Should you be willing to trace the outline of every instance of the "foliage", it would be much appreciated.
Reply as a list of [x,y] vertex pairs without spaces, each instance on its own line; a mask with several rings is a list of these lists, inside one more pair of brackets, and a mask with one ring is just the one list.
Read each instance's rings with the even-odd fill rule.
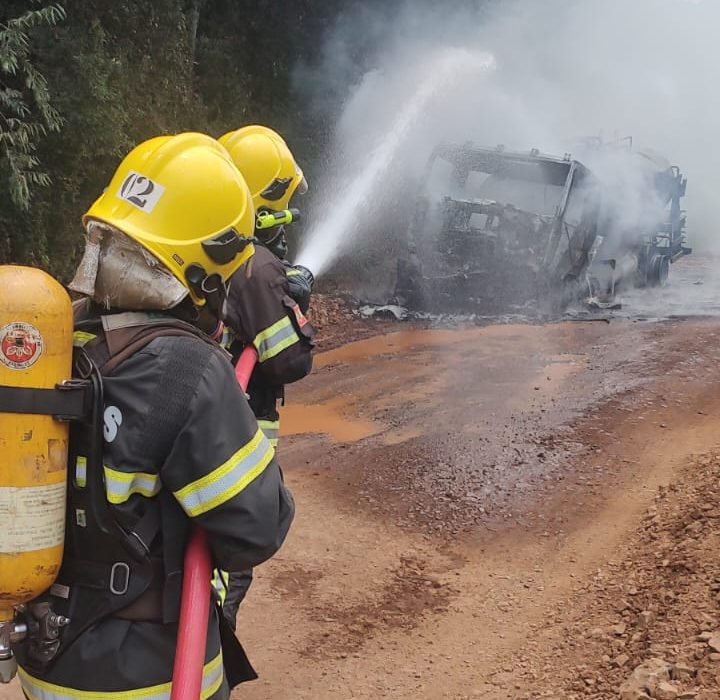
[[[329,30],[341,19],[350,24],[358,6],[350,0],[126,0],[62,0],[62,5],[42,3],[37,0],[3,0],[0,10],[0,261],[37,265],[68,281],[84,244],[80,218],[108,182],[121,158],[139,141],[161,134],[195,129],[216,136],[247,123],[262,122],[284,133],[310,178],[323,159],[323,147],[334,116],[297,89],[300,67],[308,72],[328,58],[324,50]],[[360,74],[370,49],[365,38],[352,48],[350,64]],[[349,86],[341,82],[327,93],[333,104],[339,104]],[[386,9],[387,0],[367,0],[363,7]],[[322,85],[313,84],[307,92],[315,96]]]
[[[40,184],[53,183],[34,196],[30,208],[0,207],[0,262],[18,262],[44,267],[65,280],[70,276],[83,246],[80,217],[106,185],[119,161],[137,142],[159,134],[192,128],[203,129],[202,108],[194,96],[192,67],[189,56],[183,0],[156,0],[152,3],[130,0],[121,2],[66,0],[63,21],[36,33],[32,54],[27,56],[37,74],[44,75],[52,93],[53,108],[64,120],[62,128],[42,131],[33,156],[41,162],[47,174]],[[9,16],[23,17],[24,2],[11,0],[4,12]]]
[[29,209],[33,188],[50,184],[50,177],[40,169],[40,162],[36,154],[38,143],[48,132],[59,130],[63,122],[58,112],[52,105],[46,79],[33,62],[31,56],[31,32],[41,26],[54,26],[65,17],[65,11],[61,5],[50,5],[45,8],[30,10],[0,25],[0,197],[9,197],[14,205],[24,210]]

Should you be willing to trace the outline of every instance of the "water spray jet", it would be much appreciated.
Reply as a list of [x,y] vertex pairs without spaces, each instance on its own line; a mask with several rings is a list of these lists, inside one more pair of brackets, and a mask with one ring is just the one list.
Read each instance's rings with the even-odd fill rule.
[[[434,99],[440,98],[443,91],[460,80],[467,80],[470,74],[481,74],[493,70],[495,66],[494,56],[486,52],[478,53],[462,49],[447,49],[432,56],[428,61],[424,71],[425,77],[411,97],[404,105],[376,147],[372,149],[358,176],[346,180],[338,193],[330,192],[334,204],[326,208],[329,214],[310,230],[297,257],[297,263],[311,269],[317,276],[325,272],[341,253],[349,247],[358,231],[362,206],[368,205],[371,195],[381,183],[382,177],[391,165],[422,113]],[[347,172],[347,163],[338,163],[336,170]],[[337,173],[333,179],[340,180]]]

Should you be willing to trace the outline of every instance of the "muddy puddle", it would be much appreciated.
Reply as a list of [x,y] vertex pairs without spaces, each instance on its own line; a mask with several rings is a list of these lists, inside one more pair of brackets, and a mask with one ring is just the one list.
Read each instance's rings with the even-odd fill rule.
[[452,329],[436,329],[422,330],[418,329],[402,330],[353,342],[336,349],[318,355],[315,359],[314,366],[318,368],[336,364],[362,363],[384,357],[389,357],[401,355],[406,356],[411,352],[422,348],[445,349],[451,350],[457,343],[476,337],[477,329],[473,328],[464,328],[460,326]]
[[319,434],[327,436],[332,442],[351,443],[376,434],[386,428],[379,422],[363,420],[353,416],[347,407],[347,402],[342,400],[310,405],[294,404],[286,405],[282,410],[281,430],[284,436],[303,434]]
[[[556,337],[577,335],[578,326],[558,324],[550,334],[554,338],[548,342],[547,333],[537,326],[516,325],[446,329],[410,329],[358,341],[318,355],[312,377],[304,383],[305,390],[296,397],[293,386],[288,388],[288,402],[282,410],[282,432],[285,436],[320,434],[337,443],[351,443],[379,435],[384,445],[395,445],[434,433],[425,426],[435,420],[439,426],[450,418],[453,428],[474,432],[477,419],[482,417],[495,419],[510,412],[532,410],[539,396],[547,402],[570,377],[585,366],[584,355],[558,351]],[[473,407],[466,415],[454,417],[463,400]]]

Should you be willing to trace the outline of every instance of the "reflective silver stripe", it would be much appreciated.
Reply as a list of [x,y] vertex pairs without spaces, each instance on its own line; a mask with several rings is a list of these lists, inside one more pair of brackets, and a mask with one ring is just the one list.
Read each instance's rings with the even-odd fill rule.
[[229,500],[242,490],[264,470],[273,458],[274,450],[259,427],[254,437],[236,452],[224,463],[203,477],[174,492],[175,496],[188,515],[194,517],[202,514]]
[[139,472],[123,472],[104,466],[107,499],[110,503],[119,504],[127,501],[133,493],[147,497],[151,497],[157,494],[162,488],[162,483],[158,474]]
[[78,487],[83,488],[86,486],[87,470],[87,461],[86,457],[82,456],[78,456],[76,459],[75,472],[75,482]]
[[133,327],[165,324],[169,321],[175,321],[174,317],[160,312],[124,312],[115,314],[106,314],[101,316],[101,320],[104,330],[108,331]]
[[[162,489],[162,482],[157,474],[138,472],[125,472],[113,469],[104,465],[104,471],[107,499],[110,503],[117,504],[123,503],[128,500],[131,495],[136,494],[151,497],[157,494]],[[76,460],[75,471],[75,481],[77,486],[81,488],[86,487],[87,477],[87,458],[79,455]]]
[[258,361],[261,363],[275,356],[288,347],[299,341],[300,339],[289,317],[285,316],[277,322],[257,335],[253,342],[258,352]]
[[274,421],[262,420],[258,420],[258,425],[273,447],[277,447],[279,436],[279,421]]
[[[149,687],[123,691],[82,691],[53,684],[34,678],[23,669],[19,668],[19,675],[22,688],[31,700],[169,700],[171,691],[171,683],[169,682]],[[221,687],[223,675],[222,652],[204,666],[200,698],[206,700],[214,694]]]

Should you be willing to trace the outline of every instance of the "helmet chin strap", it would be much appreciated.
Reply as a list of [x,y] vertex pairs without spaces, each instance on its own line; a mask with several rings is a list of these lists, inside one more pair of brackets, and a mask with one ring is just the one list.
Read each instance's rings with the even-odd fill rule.
[[220,322],[225,319],[227,310],[227,288],[220,275],[215,273],[206,277],[203,281],[201,286],[204,298],[209,309]]
[[286,237],[283,230],[280,235],[274,238],[271,244],[265,244],[265,247],[269,250],[280,260],[285,260],[288,250]]
[[207,311],[213,315],[219,320],[224,320],[227,306],[227,288],[221,276],[217,273],[207,274],[205,268],[197,263],[192,263],[186,270],[185,276],[188,284],[196,297],[205,299]]

